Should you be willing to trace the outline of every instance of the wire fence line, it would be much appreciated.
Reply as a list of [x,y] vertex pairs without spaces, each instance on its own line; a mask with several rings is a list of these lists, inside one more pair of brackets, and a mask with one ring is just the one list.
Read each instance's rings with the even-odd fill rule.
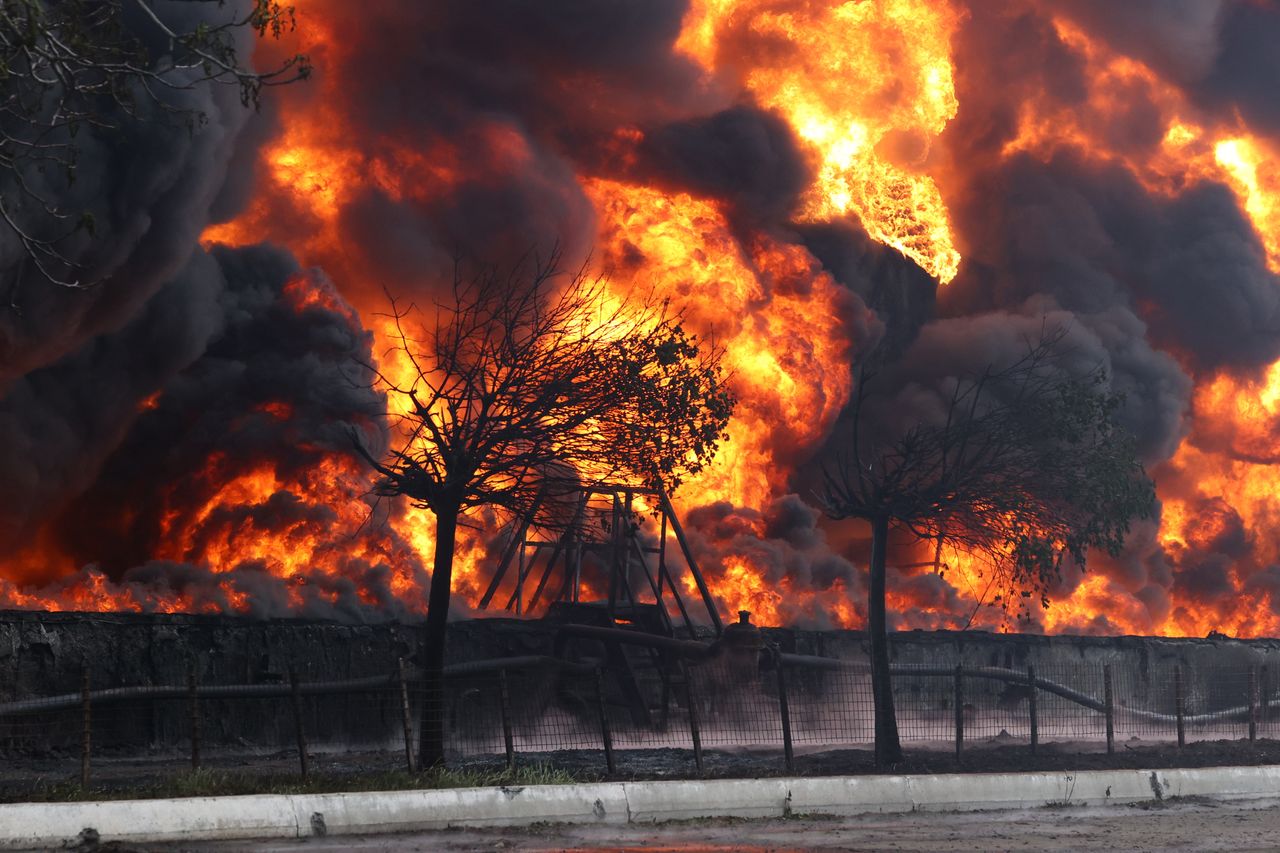
[[[790,769],[796,752],[868,746],[874,738],[870,666],[864,661],[841,661],[765,651],[758,660],[726,655],[696,661],[657,652],[649,661],[592,659],[576,662],[536,655],[457,664],[447,668],[442,723],[450,761],[490,760],[497,763],[551,758],[566,750],[595,754],[601,772],[619,773],[622,753],[658,749],[689,750],[701,770],[704,750],[741,747],[773,750]],[[234,764],[306,776],[321,755],[329,765],[344,766],[344,756],[357,754],[372,767],[414,769],[426,698],[422,673],[400,659],[389,661],[386,672],[356,679],[303,678],[293,671],[275,681],[255,684],[204,684],[195,668],[175,684],[103,685],[86,669],[78,690],[0,702],[0,781],[10,793],[24,778],[72,778],[87,786],[100,772],[115,779],[155,772],[161,761]],[[976,742],[1023,743],[1030,751],[1049,741],[1096,741],[1112,751],[1117,741],[1133,739],[1183,744],[1191,740],[1275,738],[1280,727],[1280,676],[1263,666],[1225,665],[1205,669],[1118,661],[1111,664],[1061,664],[1015,669],[987,666],[893,666],[893,689],[901,739],[907,744],[953,744],[958,754]]]

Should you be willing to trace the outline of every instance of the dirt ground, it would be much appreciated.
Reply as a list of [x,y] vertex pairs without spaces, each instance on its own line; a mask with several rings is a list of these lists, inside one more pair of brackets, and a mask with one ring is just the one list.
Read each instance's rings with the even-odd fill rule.
[[[1105,743],[1092,741],[1042,744],[1034,756],[1025,742],[996,739],[968,744],[958,763],[951,743],[907,744],[905,761],[884,772],[911,774],[967,772],[1005,772],[1280,764],[1280,740],[1192,742],[1180,749],[1170,742],[1118,741],[1113,755],[1105,754]],[[523,764],[545,763],[568,771],[584,782],[605,779],[746,778],[790,775],[813,776],[870,774],[875,772],[870,749],[798,750],[789,773],[780,749],[709,749],[704,755],[703,772],[699,775],[692,750],[672,749],[617,750],[615,774],[608,775],[601,750],[582,750],[521,754],[517,759]],[[40,758],[14,757],[0,760],[0,803],[49,798],[52,785],[54,800],[79,795],[71,789],[79,773],[79,759],[72,756],[48,756]],[[164,780],[189,769],[189,760],[176,754],[94,756],[91,795],[129,795],[134,788],[154,788],[163,796]],[[343,778],[382,773],[403,767],[403,752],[346,752],[312,754],[311,771],[333,781],[333,790],[341,790]],[[202,766],[262,780],[280,780],[298,777],[297,752],[234,755],[220,752],[205,755]],[[498,769],[504,764],[501,756],[457,762],[460,767]]]
[[335,850],[354,851],[511,851],[515,853],[548,853],[552,851],[702,851],[756,853],[798,851],[908,851],[912,853],[943,853],[947,851],[1172,851],[1273,851],[1280,847],[1280,811],[1276,801],[1220,804],[1182,801],[1149,806],[1093,808],[1064,807],[1005,812],[919,813],[837,819],[711,820],[620,827],[547,825],[501,830],[457,830],[399,835],[313,839],[305,841],[158,845],[136,848],[139,853],[207,853],[236,850],[288,853]]
[[[967,744],[958,762],[953,743],[904,744],[905,761],[881,772],[907,774],[1161,768],[1280,764],[1280,740],[1237,741],[1223,740],[1193,742],[1180,749],[1174,743],[1134,741],[1116,742],[1114,753],[1108,756],[1104,742],[1082,741],[1041,744],[1034,755],[1024,741],[995,739]],[[796,750],[793,771],[788,772],[781,751],[748,749],[707,751],[704,755],[703,779],[792,775],[815,776],[875,774],[873,755],[869,748],[850,749]],[[693,778],[699,776],[691,750],[657,749],[617,752],[617,777],[631,779]],[[603,759],[598,751],[548,753],[544,759],[556,766],[587,776],[603,773]]]

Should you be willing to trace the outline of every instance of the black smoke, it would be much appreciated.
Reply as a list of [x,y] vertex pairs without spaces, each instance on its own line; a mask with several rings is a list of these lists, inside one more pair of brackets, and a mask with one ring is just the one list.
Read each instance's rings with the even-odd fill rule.
[[[34,237],[56,241],[57,250],[72,266],[50,263],[49,272],[60,280],[80,287],[59,286],[48,280],[8,226],[0,231],[0,394],[16,378],[73,353],[96,335],[118,330],[170,281],[199,273],[197,238],[209,220],[211,208],[221,193],[242,132],[254,113],[241,104],[238,88],[230,85],[186,85],[199,71],[174,71],[168,75],[173,87],[154,85],[155,99],[139,94],[130,112],[103,100],[98,117],[101,125],[85,123],[41,139],[44,144],[72,143],[77,151],[74,178],[56,166],[29,157],[13,170],[0,170],[0,189],[12,218]],[[161,4],[158,8],[169,25],[183,32],[245,10],[247,0],[230,3]],[[146,43],[154,39],[155,28],[136,20],[137,35]],[[239,49],[252,53],[251,34],[239,33]],[[80,220],[92,220],[93,228],[72,228]],[[42,209],[51,203],[61,215],[50,215]]]
[[[197,521],[196,487],[184,503],[183,481],[221,455],[225,478],[268,460],[289,480],[347,451],[348,428],[377,433],[380,402],[352,368],[370,345],[351,304],[369,317],[387,289],[429,300],[457,257],[501,266],[532,248],[559,243],[571,258],[590,252],[597,223],[583,181],[616,178],[714,200],[739,238],[758,232],[802,246],[847,290],[838,320],[858,345],[850,359],[878,358],[886,429],[931,415],[955,378],[1015,357],[1046,324],[1067,330],[1071,370],[1103,369],[1126,400],[1121,416],[1162,487],[1192,493],[1166,466],[1186,440],[1263,462],[1275,460],[1267,438],[1194,432],[1194,387],[1221,373],[1255,381],[1280,355],[1280,280],[1269,270],[1259,236],[1228,187],[1205,181],[1154,193],[1128,165],[1153,155],[1171,116],[1138,86],[1126,91],[1108,118],[1086,128],[1111,157],[1081,151],[1065,138],[1052,156],[1005,153],[1033,99],[1087,118],[1087,59],[1053,25],[1062,16],[1101,43],[1151,66],[1209,123],[1241,121],[1257,134],[1280,134],[1280,13],[1274,5],[1220,0],[968,3],[952,45],[960,110],[931,153],[964,262],[956,280],[943,288],[904,256],[869,239],[856,222],[790,222],[815,166],[781,117],[754,104],[732,70],[711,81],[674,48],[686,2],[441,2],[316,0],[298,13],[324,23],[314,83],[276,94],[330,119],[361,165],[424,159],[430,180],[394,189],[374,181],[340,203],[341,245],[325,248],[323,272],[302,271],[283,249],[202,250],[196,240],[206,223],[234,216],[253,194],[257,145],[268,144],[277,119],[245,113],[230,90],[199,88],[173,96],[210,117],[194,132],[159,121],[123,123],[119,132],[88,135],[80,181],[48,189],[96,216],[99,237],[67,246],[102,283],[85,291],[53,287],[17,265],[12,242],[0,244],[0,272],[21,312],[0,310],[0,556],[54,538],[80,563],[99,565],[117,583],[199,590],[216,609],[226,594],[198,565],[154,558],[166,516],[215,532],[283,524],[319,529],[333,523],[332,511],[284,490],[265,503]],[[687,521],[696,556],[713,578],[738,557],[764,569],[764,582],[862,598],[866,542],[820,520],[809,470],[780,485],[790,494],[766,507],[702,506]],[[1233,593],[1232,571],[1244,572],[1249,590],[1280,588],[1235,508],[1210,501],[1196,504],[1217,533],[1166,551],[1153,523],[1137,525],[1123,554],[1095,565],[1155,625],[1186,599],[1218,603]],[[926,571],[902,570],[894,580],[919,606],[904,624],[966,612],[971,594]],[[361,612],[356,587],[387,591],[385,564],[349,561],[345,581],[320,578],[306,600],[345,614]],[[283,612],[299,596],[248,563],[235,576],[265,613]],[[269,220],[290,224],[304,243],[317,219],[313,200],[302,193],[267,200]],[[841,425],[824,444],[777,450],[776,463],[792,467],[834,452],[845,434]],[[324,297],[300,311],[290,281]],[[830,617],[782,603],[788,618],[820,622]],[[784,279],[765,286],[803,295],[806,281]],[[704,294],[699,313],[715,313],[716,294]]]

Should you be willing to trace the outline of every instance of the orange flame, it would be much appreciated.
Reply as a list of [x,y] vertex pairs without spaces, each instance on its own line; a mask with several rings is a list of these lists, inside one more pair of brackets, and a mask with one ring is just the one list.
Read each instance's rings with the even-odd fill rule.
[[957,112],[949,40],[960,19],[948,3],[937,0],[880,0],[862,3],[797,4],[763,0],[699,0],[691,5],[677,46],[711,71],[736,68],[744,85],[764,107],[780,111],[812,154],[817,176],[802,202],[802,219],[824,222],[854,214],[872,238],[899,250],[945,284],[955,276],[960,263],[942,196],[927,171],[931,144]]
[[[674,48],[702,68],[711,97],[746,98],[783,118],[808,158],[813,176],[794,213],[800,223],[855,218],[871,237],[902,252],[945,285],[962,262],[944,193],[945,128],[959,113],[951,39],[965,20],[956,3],[933,0],[795,3],[781,0],[692,0]],[[719,202],[596,173],[578,180],[596,215],[597,256],[618,297],[630,292],[668,297],[698,334],[722,346],[740,404],[721,454],[676,500],[683,511],[723,500],[746,511],[738,520],[748,534],[765,539],[761,512],[789,490],[788,478],[828,433],[851,392],[851,342],[843,315],[846,293],[803,247],[776,233],[731,223]],[[346,579],[353,560],[387,567],[390,589],[412,611],[425,607],[424,572],[434,545],[434,520],[422,509],[391,507],[385,524],[370,523],[366,471],[347,457],[332,457],[306,471],[285,471],[270,462],[234,467],[216,453],[180,483],[203,498],[194,514],[168,506],[157,558],[193,562],[217,576],[223,599],[115,584],[99,571],[68,564],[55,543],[42,542],[1,564],[0,602],[19,607],[97,610],[246,610],[253,601],[236,577],[247,564],[289,581],[290,598],[300,603],[320,582]],[[322,75],[305,96],[281,93],[282,133],[262,152],[258,192],[240,217],[206,229],[202,241],[242,245],[266,239],[288,246],[304,264],[323,267],[354,306],[351,321],[372,331],[381,369],[394,379],[412,368],[394,358],[394,337],[385,319],[377,268],[343,229],[353,201],[375,191],[396,202],[425,203],[531,168],[531,144],[522,127],[492,116],[449,141],[359,137],[333,94],[344,83],[335,73]],[[1249,579],[1280,559],[1273,467],[1280,459],[1280,365],[1279,361],[1261,379],[1224,374],[1201,378],[1195,394],[1195,427],[1176,455],[1156,472],[1163,509],[1158,539],[1169,561],[1231,545],[1235,521],[1253,547],[1254,566],[1225,562],[1220,581],[1234,592],[1229,605],[1210,604],[1173,585],[1168,601],[1144,607],[1123,579],[1100,572],[1069,578],[1039,622],[1047,631],[1280,634],[1269,590]],[[1211,119],[1150,67],[1115,52],[1066,20],[1055,20],[1056,35],[1083,62],[1087,98],[1066,109],[1047,95],[1020,103],[1016,134],[1000,155],[1049,158],[1060,149],[1126,168],[1151,192],[1172,196],[1201,181],[1229,187],[1258,234],[1271,269],[1280,272],[1280,151],[1238,119]],[[771,576],[750,554],[726,553],[709,581],[726,610],[751,609],[762,624],[810,617],[852,627],[862,623],[843,579],[821,590]],[[902,589],[891,589],[890,608],[930,626],[964,626],[975,601],[991,601],[990,569],[974,556],[944,548],[942,582],[965,606]],[[1152,106],[1163,133],[1140,155],[1107,144],[1110,124],[1135,99]],[[344,40],[318,7],[300,12],[299,48],[341,69]],[[475,602],[490,570],[480,536],[463,536],[454,573],[460,598]],[[347,310],[347,303],[300,277],[285,289],[294,309]],[[618,126],[601,146],[624,175],[641,131]],[[271,525],[254,524],[252,510],[285,501],[326,512]],[[908,582],[932,570],[929,542],[899,553]],[[17,581],[43,574],[68,576],[68,583],[32,593]],[[267,401],[253,415],[289,422],[296,413],[283,401]],[[1000,627],[988,608],[979,610],[974,625]],[[160,404],[155,395],[140,404],[144,412]]]

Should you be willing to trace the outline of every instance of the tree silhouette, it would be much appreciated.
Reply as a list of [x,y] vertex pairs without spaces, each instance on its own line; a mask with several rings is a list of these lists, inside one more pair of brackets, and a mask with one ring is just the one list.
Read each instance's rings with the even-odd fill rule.
[[492,269],[467,277],[455,266],[451,298],[424,312],[391,304],[399,357],[408,366],[401,377],[384,368],[374,369],[395,410],[392,448],[379,459],[357,440],[358,450],[380,475],[373,491],[380,496],[405,497],[436,515],[437,529],[426,628],[427,702],[423,716],[422,765],[429,766],[443,761],[442,672],[458,519],[470,508],[489,505],[516,514],[528,513],[536,500],[551,504],[586,485],[622,478],[675,490],[683,477],[701,470],[713,457],[735,402],[722,380],[719,351],[688,334],[664,302],[617,300],[602,278],[562,273],[558,250],[545,263],[528,258],[503,275]]
[[1038,595],[1044,606],[1066,559],[1083,569],[1091,547],[1118,554],[1133,518],[1149,516],[1154,506],[1154,487],[1137,458],[1132,438],[1114,423],[1121,396],[1108,390],[1105,371],[1097,369],[1085,376],[1073,376],[1061,366],[1063,330],[1043,330],[1016,361],[955,381],[933,420],[922,419],[892,434],[871,425],[867,405],[874,377],[863,371],[851,406],[849,442],[825,469],[820,501],[829,518],[860,518],[870,523],[872,534],[868,611],[875,718],[875,756],[878,767],[898,763],[901,756],[889,668],[885,604],[887,539],[891,528],[987,557],[1006,589]]

